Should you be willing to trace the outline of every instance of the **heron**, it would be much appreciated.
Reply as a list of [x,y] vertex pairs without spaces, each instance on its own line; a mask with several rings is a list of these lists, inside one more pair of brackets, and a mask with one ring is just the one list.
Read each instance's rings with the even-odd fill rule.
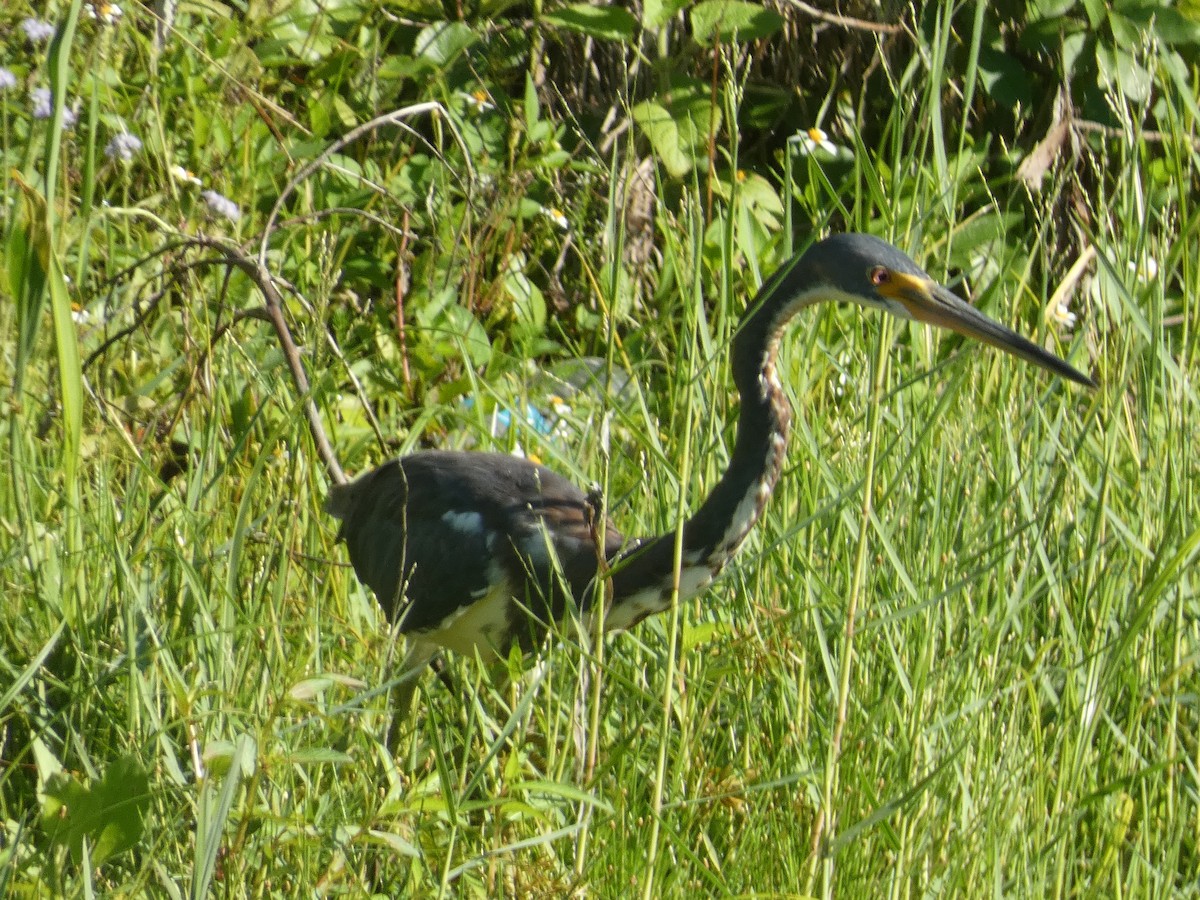
[[407,652],[398,681],[403,685],[395,704],[400,715],[411,700],[415,678],[443,649],[495,658],[517,645],[526,650],[571,608],[609,631],[626,629],[700,593],[719,575],[758,521],[781,474],[792,412],[777,374],[777,353],[787,325],[800,310],[825,301],[843,302],[948,329],[993,346],[1078,384],[1095,388],[1095,382],[1062,359],[980,312],[927,275],[907,254],[875,236],[845,232],[825,238],[792,259],[766,281],[739,324],[731,348],[732,377],[740,400],[735,441],[727,469],[692,515],[679,527],[649,538],[626,539],[600,510],[598,500],[542,464],[501,453],[430,450],[399,457],[331,490],[325,510],[341,521],[338,539],[345,541],[357,578],[371,588],[386,615],[407,638]]

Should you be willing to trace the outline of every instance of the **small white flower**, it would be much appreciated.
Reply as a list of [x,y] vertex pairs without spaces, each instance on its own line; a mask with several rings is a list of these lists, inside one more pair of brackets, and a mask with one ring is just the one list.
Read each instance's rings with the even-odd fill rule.
[[17,86],[17,77],[8,69],[0,66],[0,92],[4,92]]
[[819,150],[833,156],[838,155],[839,147],[829,140],[827,133],[820,128],[815,126],[810,128],[800,136],[800,147],[804,153],[811,154]]
[[1077,323],[1077,315],[1071,311],[1066,301],[1061,301],[1048,308],[1047,313],[1047,318],[1054,324],[1064,330],[1071,330]]
[[564,417],[573,414],[573,407],[561,397],[556,394],[551,394],[548,398],[548,404],[555,415],[559,417]]
[[183,183],[198,186],[203,184],[202,180],[189,170],[177,164],[170,166],[169,173],[172,178]]
[[81,325],[87,324],[91,318],[88,310],[78,305],[73,303],[71,307],[71,317],[74,323]]
[[1154,281],[1157,277],[1159,270],[1158,262],[1152,257],[1147,255],[1140,265],[1132,260],[1127,263],[1129,269],[1135,276],[1139,282],[1146,283]]
[[113,160],[130,161],[133,157],[142,147],[142,142],[138,137],[127,132],[122,132],[113,136],[105,147],[104,152],[106,158]]
[[241,211],[237,204],[233,201],[214,190],[202,191],[201,196],[212,212],[228,219],[232,222],[236,222],[240,219]]
[[832,389],[834,396],[839,398],[844,397],[849,380],[848,370],[852,360],[851,353],[844,351],[837,356],[837,367],[838,375],[837,380]]
[[478,89],[472,92],[459,91],[459,94],[467,103],[470,108],[477,114],[495,108],[494,103],[490,102],[488,93],[482,89]]
[[554,207],[542,207],[540,212],[561,230],[565,231],[569,229],[569,222],[564,213],[560,210]]
[[85,7],[90,18],[100,21],[107,25],[112,25],[119,21],[123,15],[122,9],[115,3],[107,2],[107,0],[99,0],[99,2],[89,3]]
[[49,40],[54,36],[56,29],[52,23],[34,18],[28,17],[21,22],[21,27],[25,33],[28,41],[34,44],[42,43]]
[[42,119],[49,118],[53,112],[53,98],[51,90],[45,87],[32,89],[30,96],[33,103],[32,114],[35,119]]

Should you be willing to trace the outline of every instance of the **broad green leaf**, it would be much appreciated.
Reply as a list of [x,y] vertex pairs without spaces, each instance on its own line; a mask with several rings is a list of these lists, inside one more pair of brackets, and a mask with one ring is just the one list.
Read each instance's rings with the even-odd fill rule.
[[570,784],[545,780],[532,780],[510,786],[513,795],[525,794],[546,795],[566,800],[572,803],[582,803],[596,808],[606,813],[612,813],[613,809],[609,803],[593,793]]
[[980,76],[985,88],[995,101],[1006,108],[1026,107],[1031,103],[1032,93],[1028,70],[1008,53],[991,47],[984,47],[980,49],[979,62]]
[[769,36],[780,30],[784,20],[777,12],[743,0],[705,0],[693,7],[690,14],[694,39],[703,44],[710,44],[720,40],[751,41]]
[[510,263],[509,272],[505,275],[504,284],[511,299],[513,313],[523,332],[527,335],[539,334],[545,328],[546,306],[543,294],[521,269],[519,260],[514,257]]
[[57,255],[51,251],[47,284],[49,291],[56,342],[64,434],[62,453],[64,472],[70,485],[74,482],[80,455],[82,427],[83,393],[82,370],[75,323],[72,318],[70,297]]
[[992,210],[969,218],[955,228],[950,264],[965,269],[969,268],[972,255],[979,252],[981,248],[1002,244],[1006,235],[1012,233],[1019,228],[1024,216],[1018,212],[1003,212]]
[[1028,4],[1026,10],[1026,17],[1031,21],[1063,16],[1077,5],[1078,0],[1032,0]]
[[616,6],[597,6],[590,4],[574,4],[544,15],[542,20],[554,26],[567,28],[584,34],[594,39],[632,43],[639,24],[635,17],[626,10]]
[[[491,346],[484,328],[471,312],[455,302],[419,310],[417,315],[423,347],[438,360],[465,356],[465,362],[472,367],[486,365],[491,356]],[[439,297],[450,295],[452,302],[455,298],[453,291],[440,292]]]
[[1082,0],[1082,5],[1087,15],[1090,27],[1095,31],[1103,27],[1107,12],[1107,3],[1102,0]]
[[540,115],[540,106],[536,88],[531,74],[526,72],[526,79],[524,99],[525,115],[525,123],[527,130],[531,132],[538,123]]
[[415,56],[428,60],[439,66],[444,66],[477,41],[477,35],[469,25],[463,22],[444,22],[424,28],[417,37],[413,52]]
[[1125,98],[1135,103],[1144,103],[1148,100],[1153,82],[1153,76],[1129,53],[1103,45],[1097,45],[1096,60],[1099,66],[1101,79],[1118,90]]
[[65,772],[51,778],[45,786],[42,819],[43,826],[55,842],[68,847],[74,860],[78,863],[84,859],[83,844],[86,838],[92,865],[98,865],[113,856],[131,848],[140,840],[144,829],[144,818],[149,805],[149,780],[146,772],[135,758],[127,756],[115,760],[100,781],[88,788]]
[[681,652],[685,654],[689,653],[700,647],[706,646],[725,633],[725,629],[714,622],[704,622],[696,625],[685,626],[681,636]]
[[771,230],[779,227],[779,217],[783,216],[784,208],[780,196],[770,181],[757,174],[747,174],[741,182],[738,194],[739,204],[747,209],[762,224]]
[[632,117],[648,138],[656,156],[670,175],[677,178],[683,177],[691,170],[692,158],[683,148],[678,127],[667,109],[652,101],[646,101],[634,107],[632,111]]
[[336,44],[336,39],[330,30],[330,20],[326,15],[299,5],[286,10],[266,26],[267,37],[254,45],[254,52],[264,66],[282,66],[295,65],[299,60],[314,65],[330,54]]
[[401,855],[417,858],[421,857],[421,852],[416,846],[393,833],[373,829],[366,831],[367,839],[382,845]]
[[642,7],[642,24],[644,28],[653,30],[661,27],[688,5],[686,0],[646,0]]
[[304,679],[297,683],[287,692],[290,699],[301,701],[306,701],[318,696],[334,685],[339,685],[359,689],[366,687],[366,683],[358,679],[336,674],[325,674]]
[[[5,262],[11,294],[16,298],[18,329],[17,358],[15,380],[19,387],[37,335],[45,293],[46,271],[40,250],[49,246],[44,239],[44,229],[30,223],[34,229],[27,229],[21,222],[14,224],[10,231]],[[24,206],[28,210],[27,197]]]
[[1145,10],[1146,15],[1130,16],[1130,18],[1142,23],[1145,28],[1152,28],[1153,32],[1165,45],[1179,47],[1194,47],[1200,44],[1200,20],[1188,17],[1183,10],[1157,6],[1150,10]]

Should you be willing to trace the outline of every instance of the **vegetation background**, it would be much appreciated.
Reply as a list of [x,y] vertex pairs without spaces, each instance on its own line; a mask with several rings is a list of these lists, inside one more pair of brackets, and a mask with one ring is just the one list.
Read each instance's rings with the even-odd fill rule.
[[[662,0],[617,5],[379,0],[187,0],[161,4],[15,0],[0,11],[0,355],[0,591],[0,896],[124,896],[1196,896],[1200,891],[1197,353],[1200,8],[1194,0],[808,3]],[[583,483],[602,483],[614,518],[630,535],[669,529],[722,470],[737,409],[723,354],[741,311],[766,274],[814,237],[841,228],[873,231],[911,250],[931,273],[1097,377],[1099,391],[1078,390],[993,352],[845,308],[810,313],[784,351],[784,378],[799,414],[783,482],[747,550],[705,597],[587,652],[565,639],[497,674],[473,660],[450,660],[451,689],[429,678],[392,756],[384,745],[396,645],[319,509],[328,481],[302,413],[310,397],[349,471],[420,446],[524,449]],[[297,390],[254,279],[259,261],[275,275],[312,387]]]

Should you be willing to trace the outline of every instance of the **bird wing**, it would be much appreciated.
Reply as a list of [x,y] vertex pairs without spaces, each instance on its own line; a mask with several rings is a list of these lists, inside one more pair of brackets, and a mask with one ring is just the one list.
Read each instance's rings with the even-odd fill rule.
[[[541,621],[561,616],[567,590],[580,600],[597,569],[593,506],[576,487],[552,471],[523,459],[495,454],[430,451],[395,460],[351,483],[333,489],[326,509],[343,519],[342,531],[357,575],[373,590],[385,612],[407,632],[426,632],[441,628],[471,606],[487,599],[490,604],[502,588],[514,605],[509,618],[513,631],[522,608]],[[603,542],[609,557],[621,546],[621,535],[607,522]]]

